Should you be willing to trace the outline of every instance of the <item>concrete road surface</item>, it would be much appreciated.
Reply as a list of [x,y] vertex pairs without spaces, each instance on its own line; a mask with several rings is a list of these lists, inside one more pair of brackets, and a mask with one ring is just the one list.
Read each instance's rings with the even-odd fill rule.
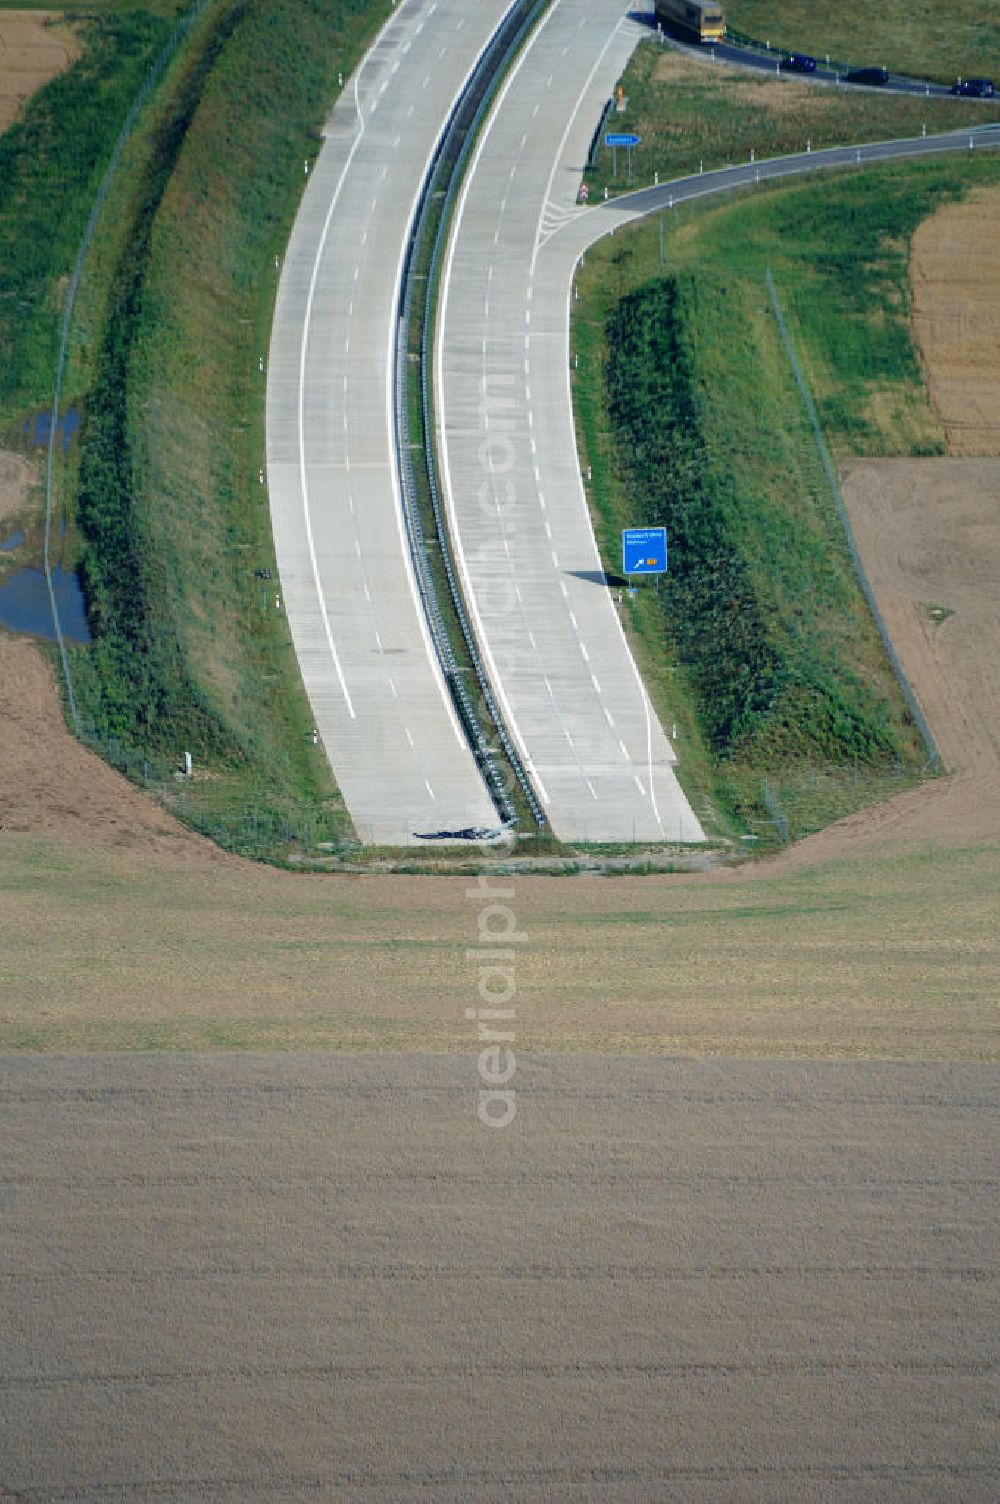
[[506,86],[482,140],[457,210],[443,279],[436,356],[437,419],[447,502],[462,577],[493,683],[557,837],[581,840],[702,840],[702,828],[674,774],[675,751],[651,707],[621,629],[615,598],[605,582],[579,469],[569,391],[568,294],[573,262],[546,254],[546,237],[574,212],[582,165],[603,104],[645,28],[627,19],[624,0],[555,0]]
[[267,478],[282,598],[319,735],[360,837],[374,843],[407,844],[417,831],[495,824],[497,815],[450,704],[420,609],[401,520],[392,433],[389,371],[402,252],[425,168],[452,102],[511,0],[408,0],[391,19],[334,109],[287,248],[272,333],[267,384]]

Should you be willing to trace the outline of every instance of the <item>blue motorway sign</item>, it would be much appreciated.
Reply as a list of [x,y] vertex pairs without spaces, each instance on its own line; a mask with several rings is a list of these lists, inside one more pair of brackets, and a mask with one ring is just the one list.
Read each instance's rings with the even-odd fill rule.
[[622,534],[623,552],[623,571],[626,575],[663,573],[667,571],[667,545],[666,528],[625,529]]
[[614,148],[621,147],[633,148],[641,143],[641,136],[631,133],[607,133],[605,137],[606,146]]

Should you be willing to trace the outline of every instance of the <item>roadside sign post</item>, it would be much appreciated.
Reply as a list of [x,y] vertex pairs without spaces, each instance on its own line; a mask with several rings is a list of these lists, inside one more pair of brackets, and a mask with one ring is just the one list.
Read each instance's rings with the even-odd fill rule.
[[653,575],[659,584],[659,576],[667,572],[668,562],[667,535],[665,527],[649,528],[630,528],[622,531],[623,572],[626,576],[637,575]]
[[641,144],[641,137],[633,133],[606,133],[605,138],[605,144],[612,149],[613,157],[613,176],[617,178],[617,148],[622,147],[627,150],[628,176],[628,183],[632,184],[632,148]]

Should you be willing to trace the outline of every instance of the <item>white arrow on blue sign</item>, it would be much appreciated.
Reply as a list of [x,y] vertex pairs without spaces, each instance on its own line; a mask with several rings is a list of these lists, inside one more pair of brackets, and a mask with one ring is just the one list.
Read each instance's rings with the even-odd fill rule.
[[634,147],[641,144],[641,136],[631,133],[608,133],[605,137],[606,147]]
[[622,534],[623,554],[623,571],[626,575],[637,574],[655,574],[667,572],[667,537],[665,528],[652,528],[640,529],[624,529]]

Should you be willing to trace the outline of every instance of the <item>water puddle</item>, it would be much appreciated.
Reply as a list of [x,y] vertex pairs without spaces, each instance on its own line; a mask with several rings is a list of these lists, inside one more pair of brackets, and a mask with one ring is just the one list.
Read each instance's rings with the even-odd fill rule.
[[7,537],[0,540],[0,553],[5,553],[12,552],[25,543],[25,534],[19,529],[17,529]]
[[[50,411],[44,411],[27,420],[23,423],[23,432],[31,437],[31,442],[38,446],[47,447],[50,436],[52,415]],[[56,429],[56,440],[61,443],[63,455],[67,452],[70,443],[80,425],[80,416],[76,409],[72,407],[60,416]]]
[[[0,588],[0,624],[14,630],[52,640],[56,637],[44,571],[26,568],[16,571]],[[82,593],[75,573],[56,569],[53,573],[53,587],[63,635],[67,641],[82,643],[90,642]]]

